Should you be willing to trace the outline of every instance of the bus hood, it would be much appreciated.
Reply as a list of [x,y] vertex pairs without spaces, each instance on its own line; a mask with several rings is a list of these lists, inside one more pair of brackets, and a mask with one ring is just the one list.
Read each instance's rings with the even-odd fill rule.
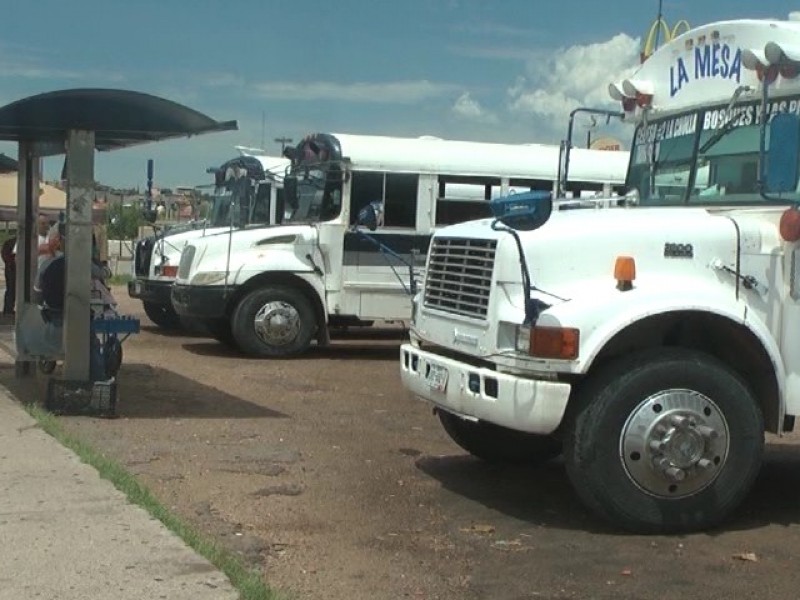
[[265,254],[280,247],[307,247],[313,245],[317,237],[317,229],[309,225],[290,225],[228,231],[190,241],[181,258],[181,263],[178,273],[178,282],[190,280],[199,272],[217,272],[228,271],[237,272],[249,265],[256,267]]
[[[535,231],[517,232],[527,262],[531,284],[543,294],[542,299],[548,303],[577,297],[599,287],[613,289],[616,284],[614,273],[616,259],[621,256],[634,257],[636,267],[636,285],[643,286],[670,276],[703,276],[714,265],[736,266],[737,232],[735,222],[727,216],[713,214],[702,208],[675,207],[671,208],[647,208],[556,211],[545,225]],[[443,238],[479,238],[496,241],[493,281],[497,285],[517,288],[513,296],[521,298],[521,268],[517,245],[511,233],[493,230],[491,218],[452,226],[439,230],[434,237],[434,243]]]

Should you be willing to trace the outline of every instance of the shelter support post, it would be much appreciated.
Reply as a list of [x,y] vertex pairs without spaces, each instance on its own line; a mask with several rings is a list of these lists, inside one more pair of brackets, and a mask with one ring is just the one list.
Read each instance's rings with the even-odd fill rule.
[[94,195],[94,161],[95,135],[94,131],[72,130],[68,132],[67,147],[67,195],[66,284],[64,324],[64,379],[76,382],[90,382],[90,324],[92,223],[92,210]]
[[[15,296],[16,328],[24,321],[24,316],[27,311],[38,310],[33,298],[33,290],[37,275],[38,257],[38,235],[36,223],[38,214],[40,174],[39,170],[40,160],[34,153],[34,146],[32,142],[20,141],[18,147],[17,239],[16,268],[16,292]],[[19,341],[23,337],[16,331],[16,350],[17,358],[14,369],[18,378],[35,372],[35,364],[20,345]]]

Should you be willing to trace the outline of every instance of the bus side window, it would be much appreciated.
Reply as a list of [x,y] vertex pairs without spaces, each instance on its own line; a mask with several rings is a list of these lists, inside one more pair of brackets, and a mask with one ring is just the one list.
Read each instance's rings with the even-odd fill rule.
[[361,210],[372,201],[383,199],[384,173],[366,172],[354,172],[352,176],[350,198],[350,225],[355,224],[357,216]]
[[439,183],[439,191],[436,203],[436,217],[435,222],[436,226],[448,225],[491,216],[491,211],[489,203],[495,186],[499,185],[499,181],[486,182],[478,180],[467,182],[462,180],[458,182],[447,181],[440,178]]
[[386,180],[384,206],[384,227],[415,228],[416,222],[418,187],[419,176],[415,174],[386,174]]

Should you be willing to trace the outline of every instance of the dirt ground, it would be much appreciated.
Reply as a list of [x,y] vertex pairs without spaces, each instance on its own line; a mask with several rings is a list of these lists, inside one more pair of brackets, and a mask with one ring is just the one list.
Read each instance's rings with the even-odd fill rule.
[[[446,437],[429,408],[409,396],[400,386],[397,363],[399,331],[378,331],[369,336],[341,338],[299,360],[283,361],[246,359],[203,337],[165,335],[150,325],[137,303],[121,288],[114,290],[124,312],[141,317],[144,331],[124,342],[125,360],[120,376],[119,420],[61,417],[62,425],[133,471],[168,507],[261,569],[267,582],[300,598],[335,600],[430,599],[701,598],[797,598],[800,549],[800,438],[793,436],[769,444],[765,467],[747,503],[723,529],[703,534],[676,537],[624,535],[589,515],[572,493],[559,461],[537,468],[502,468],[489,466],[465,454]],[[40,379],[36,393],[14,379],[13,368],[0,369],[0,382],[19,394],[43,393]]]

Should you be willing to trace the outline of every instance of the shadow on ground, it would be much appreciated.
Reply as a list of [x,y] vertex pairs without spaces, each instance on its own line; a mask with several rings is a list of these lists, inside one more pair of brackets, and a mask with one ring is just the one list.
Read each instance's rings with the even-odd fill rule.
[[205,330],[200,328],[184,329],[177,330],[173,329],[165,329],[149,323],[142,320],[140,328],[142,332],[144,332],[161,337],[172,337],[195,338],[202,339],[211,337],[210,333]]
[[[366,360],[399,360],[399,346],[407,339],[402,331],[389,329],[377,329],[342,332],[334,338],[328,346],[313,346],[298,358],[305,360],[324,359],[322,360],[341,359]],[[199,356],[252,358],[245,355],[237,349],[214,340],[201,341],[182,344],[182,348],[188,352]]]
[[461,496],[507,516],[533,524],[562,529],[573,529],[607,534],[612,530],[585,509],[571,488],[560,458],[535,467],[524,467],[493,465],[467,455],[443,456],[424,456],[416,459],[416,466],[423,472],[441,483],[444,488]]
[[[491,465],[467,455],[451,456],[423,456],[416,460],[417,467],[452,492],[510,517],[538,525],[562,529],[586,531],[592,533],[626,535],[593,515],[581,504],[572,488],[560,459],[535,467],[516,467]],[[720,535],[730,531],[756,529],[773,524],[788,526],[800,523],[800,446],[785,444],[767,444],[762,469],[749,495],[732,517],[716,529],[707,531],[709,535]]]
[[[119,417],[142,419],[178,418],[215,419],[286,418],[285,414],[253,403],[215,388],[201,384],[172,371],[143,364],[125,363],[117,377],[118,387],[117,413]],[[48,377],[41,374],[23,379],[16,379],[14,365],[0,365],[0,384],[4,386],[20,401],[43,404],[45,400]],[[59,377],[58,369],[53,375]]]

